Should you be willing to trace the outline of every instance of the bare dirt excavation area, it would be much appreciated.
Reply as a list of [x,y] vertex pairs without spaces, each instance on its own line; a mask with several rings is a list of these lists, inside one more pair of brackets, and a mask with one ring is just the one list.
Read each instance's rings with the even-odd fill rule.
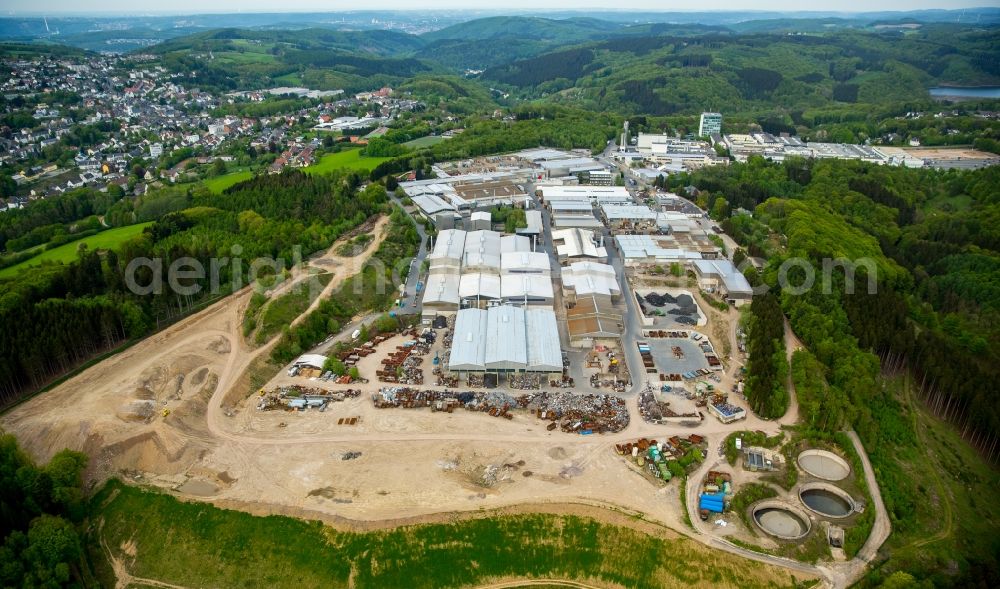
[[[582,510],[606,507],[629,513],[635,512],[706,544],[785,568],[800,580],[822,576],[829,586],[842,586],[845,579],[812,566],[758,554],[725,543],[686,523],[697,510],[697,501],[682,494],[680,483],[659,484],[616,454],[616,444],[645,438],[664,441],[697,433],[704,441],[705,469],[718,464],[721,445],[729,432],[745,429],[777,434],[786,420],[764,421],[750,415],[736,426],[706,417],[697,426],[651,423],[639,417],[636,394],[622,396],[632,419],[613,433],[582,435],[553,428],[541,411],[519,410],[499,415],[481,411],[375,407],[374,396],[384,385],[374,376],[382,361],[404,348],[410,335],[396,335],[381,342],[356,365],[366,381],[346,383],[292,375],[283,366],[263,388],[268,391],[292,385],[321,390],[342,400],[323,404],[322,410],[262,410],[259,391],[250,389],[247,371],[254,361],[268,356],[279,335],[258,347],[244,337],[242,323],[252,292],[246,288],[31,399],[0,417],[0,426],[16,435],[23,447],[41,462],[65,447],[81,450],[93,457],[86,476],[93,485],[115,475],[131,483],[156,486],[186,498],[260,514],[275,513],[312,518],[360,529],[448,519],[452,513],[529,504],[573,504]],[[309,310],[355,273],[386,237],[385,218],[370,228],[375,237],[361,255],[344,258],[335,254],[340,241],[308,265],[332,273],[332,279]],[[435,383],[431,353],[421,365],[424,391],[445,391]],[[702,359],[701,349],[692,343],[676,353]],[[310,268],[295,271],[289,281],[305,280]]]

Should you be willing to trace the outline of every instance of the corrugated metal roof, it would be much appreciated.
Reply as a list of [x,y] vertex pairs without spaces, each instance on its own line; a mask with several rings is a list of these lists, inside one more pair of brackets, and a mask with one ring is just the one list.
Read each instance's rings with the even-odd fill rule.
[[619,295],[621,291],[614,268],[610,265],[591,262],[576,262],[563,269],[562,278],[565,287],[574,291],[578,297],[593,295],[615,296]]
[[501,254],[501,270],[505,273],[529,272],[540,273],[549,273],[551,269],[550,260],[548,254],[541,252],[520,251],[516,252],[507,252]]
[[501,294],[504,299],[513,301],[522,300],[526,298],[530,300],[551,300],[554,295],[551,277],[540,274],[517,274],[504,276],[501,282]]
[[485,369],[485,359],[487,319],[487,311],[478,309],[464,309],[457,314],[451,351],[449,359],[449,369],[461,371],[480,371]]
[[460,280],[457,274],[442,272],[432,272],[428,277],[424,288],[423,303],[425,305],[445,304],[458,306],[460,300],[459,295]]
[[501,280],[499,275],[476,272],[461,275],[459,289],[459,296],[464,299],[474,298],[497,299],[501,298]]
[[487,319],[487,336],[485,358],[485,365],[486,369],[515,370],[527,368],[527,356],[524,311],[520,308],[505,305],[489,308]]
[[505,305],[482,310],[478,309],[464,309],[458,312],[448,369],[466,371],[500,370],[558,372],[562,370],[562,356],[555,314],[551,309],[527,309]]
[[552,310],[548,309],[531,308],[526,311],[527,357],[528,369],[533,371],[556,372],[562,371],[562,356],[555,314]]

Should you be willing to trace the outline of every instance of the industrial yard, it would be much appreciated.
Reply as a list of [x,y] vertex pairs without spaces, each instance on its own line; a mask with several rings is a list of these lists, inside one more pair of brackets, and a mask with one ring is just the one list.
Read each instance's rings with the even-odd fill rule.
[[[97,455],[87,476],[95,483],[113,475],[189,498],[258,512],[272,510],[291,515],[319,514],[342,521],[376,522],[536,503],[605,506],[641,513],[648,519],[689,534],[685,521],[698,520],[695,536],[735,537],[769,546],[776,540],[751,533],[728,508],[732,492],[757,474],[719,474],[724,441],[731,432],[747,429],[775,433],[798,418],[795,406],[782,420],[764,421],[745,408],[741,393],[744,356],[738,330],[741,300],[737,281],[701,273],[696,265],[666,281],[657,260],[638,259],[636,251],[604,247],[618,223],[634,232],[640,204],[621,205],[624,191],[602,187],[593,194],[584,190],[548,190],[547,202],[591,202],[616,219],[612,228],[563,232],[557,244],[552,238],[548,209],[542,213],[542,230],[530,236],[500,232],[487,215],[469,214],[465,230],[448,227],[427,243],[425,258],[391,313],[359,316],[284,367],[265,362],[273,340],[256,347],[240,333],[251,292],[240,292],[85,372],[4,416],[3,423],[34,454],[45,458],[64,445]],[[372,228],[377,236],[360,256],[338,257],[340,242],[311,264],[333,274],[314,305],[353,273],[384,237],[384,220]],[[643,229],[687,234],[705,231],[700,222],[677,212],[662,217],[654,211]],[[470,179],[454,187],[454,203],[478,194]],[[529,208],[538,197],[533,187],[521,185]],[[416,312],[397,316],[405,298]],[[443,223],[463,222],[450,215]]]

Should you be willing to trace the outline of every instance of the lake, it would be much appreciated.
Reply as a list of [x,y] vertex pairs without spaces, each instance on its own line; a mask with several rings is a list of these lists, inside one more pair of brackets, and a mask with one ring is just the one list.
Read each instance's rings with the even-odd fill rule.
[[934,87],[929,90],[931,97],[952,97],[975,98],[1000,98],[1000,86],[987,86],[983,87]]

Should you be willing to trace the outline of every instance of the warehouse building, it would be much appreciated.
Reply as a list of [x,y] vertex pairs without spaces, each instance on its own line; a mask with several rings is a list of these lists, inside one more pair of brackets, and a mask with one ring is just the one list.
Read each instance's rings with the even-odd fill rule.
[[595,297],[578,299],[575,305],[567,311],[567,327],[571,347],[592,348],[596,340],[620,338],[623,332],[623,320],[621,312],[609,303],[599,300]]
[[658,230],[657,221],[658,217],[657,213],[646,206],[630,204],[623,205],[615,204],[601,205],[601,214],[602,220],[609,229],[614,232],[629,232],[646,233]]
[[631,196],[625,187],[613,186],[559,185],[561,186],[536,186],[536,191],[545,202],[568,201],[586,202],[592,204],[596,204],[601,200],[608,202],[632,202]]
[[674,263],[687,264],[704,258],[700,253],[671,246],[677,243],[667,236],[651,235],[618,235],[614,238],[620,256],[625,264],[630,266],[647,265],[666,265]]
[[517,229],[516,232],[519,235],[524,235],[530,237],[537,236],[541,234],[543,230],[543,224],[541,211],[536,210],[525,210],[526,223],[526,227]]
[[573,263],[562,270],[562,278],[564,293],[567,303],[571,304],[581,299],[590,298],[609,303],[617,299],[621,293],[621,289],[614,268],[607,264],[586,261]]
[[496,373],[525,372],[562,373],[562,355],[555,315],[551,309],[525,309],[504,305],[483,309],[463,309],[457,315],[448,367],[452,372],[477,373]]
[[753,294],[753,289],[745,277],[729,260],[721,259],[717,260],[698,260],[693,263],[700,288],[711,292],[718,291],[721,296],[734,306],[741,306],[751,301]]
[[607,261],[607,251],[603,244],[603,237],[598,241],[593,231],[577,228],[552,230],[552,241],[560,263],[564,264],[576,261],[590,260],[602,262]]
[[553,227],[560,228],[572,228],[595,229],[603,227],[602,223],[594,216],[593,209],[590,203],[586,201],[555,201],[548,203],[552,216]]
[[458,310],[461,301],[460,292],[460,282],[461,278],[457,271],[438,270],[429,272],[423,292],[422,307],[422,315],[432,317],[438,315],[453,314]]
[[484,309],[506,303],[517,305],[551,305],[554,297],[549,256],[544,253],[531,251],[532,238],[521,235],[505,235],[489,230],[464,231],[460,230],[446,230],[440,232],[433,249],[428,258],[430,268],[423,295],[423,319],[428,321],[435,316],[453,314],[464,308]]

